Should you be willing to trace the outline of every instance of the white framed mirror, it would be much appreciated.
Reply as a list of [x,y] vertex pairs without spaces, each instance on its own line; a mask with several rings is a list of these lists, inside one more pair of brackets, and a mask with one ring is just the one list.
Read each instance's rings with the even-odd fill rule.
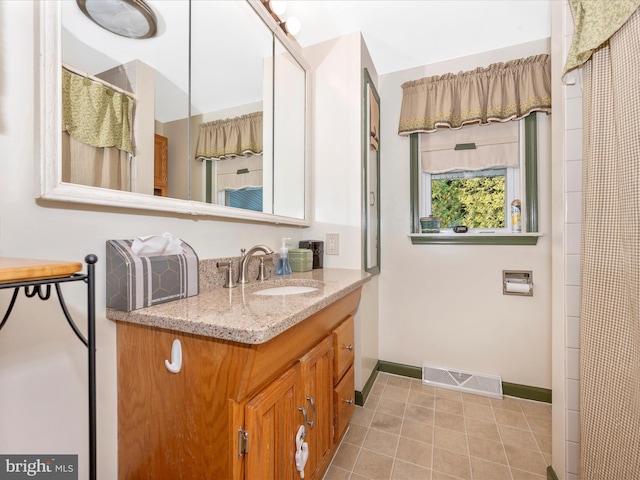
[[[295,225],[308,225],[309,127],[307,102],[309,89],[308,67],[295,43],[291,43],[258,1],[187,2],[178,0],[147,1],[158,17],[158,35],[152,39],[138,40],[121,37],[102,29],[83,16],[74,1],[40,1],[41,36],[40,41],[40,106],[41,122],[38,199],[231,218]],[[133,153],[130,157],[130,176],[123,179],[124,188],[115,184],[97,185],[69,176],[74,170],[63,162],[62,150],[68,148],[61,133],[69,121],[62,122],[62,68],[75,76],[115,85],[115,92],[134,90]],[[222,160],[195,159],[201,124],[222,118],[233,119],[258,112],[263,116],[263,154],[246,156],[255,164],[262,163],[262,208],[228,206],[229,193],[256,182],[225,184],[219,181],[218,167],[231,168],[230,156]],[[158,188],[157,137],[164,137],[168,161],[164,193]],[[133,68],[123,84],[112,79]],[[227,55],[246,60],[233,65]],[[83,31],[75,22],[84,22]],[[145,104],[151,112],[145,114]]]

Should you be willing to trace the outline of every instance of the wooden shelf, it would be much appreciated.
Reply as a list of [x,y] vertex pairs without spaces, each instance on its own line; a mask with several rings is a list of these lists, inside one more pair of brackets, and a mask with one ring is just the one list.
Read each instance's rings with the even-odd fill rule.
[[79,262],[70,262],[20,258],[0,257],[0,283],[25,281],[36,280],[51,278],[60,278],[69,276],[81,270],[83,265]]

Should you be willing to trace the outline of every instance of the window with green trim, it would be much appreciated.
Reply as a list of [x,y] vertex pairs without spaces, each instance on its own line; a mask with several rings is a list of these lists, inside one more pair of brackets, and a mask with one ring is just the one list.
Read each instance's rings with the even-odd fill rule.
[[[460,169],[443,173],[424,173],[419,134],[411,134],[411,208],[412,234],[421,234],[420,217],[433,216],[441,219],[441,233],[430,236],[453,234],[451,228],[456,225],[464,225],[478,232],[505,235],[511,233],[511,202],[516,199],[520,200],[522,207],[522,233],[537,233],[537,114],[533,113],[520,121],[517,167],[491,168],[473,171]],[[414,235],[411,240],[415,243],[449,243],[430,239],[421,239]],[[506,239],[497,242],[501,244],[523,243],[523,241]],[[489,241],[471,241],[467,238],[463,241],[450,243],[496,243]],[[467,150],[468,144],[460,145]],[[481,128],[491,128],[490,124]]]

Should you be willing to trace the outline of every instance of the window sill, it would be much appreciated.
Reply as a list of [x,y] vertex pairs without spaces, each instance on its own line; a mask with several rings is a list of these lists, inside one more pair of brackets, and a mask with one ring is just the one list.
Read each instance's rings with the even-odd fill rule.
[[409,234],[412,244],[416,245],[427,244],[454,244],[477,245],[536,245],[538,238],[544,234],[535,232],[527,233],[480,233],[470,232],[458,234],[445,232],[439,233],[426,234],[418,233]]

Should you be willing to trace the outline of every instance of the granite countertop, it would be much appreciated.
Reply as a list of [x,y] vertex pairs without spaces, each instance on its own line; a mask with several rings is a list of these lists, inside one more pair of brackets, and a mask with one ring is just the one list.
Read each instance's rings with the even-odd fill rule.
[[[369,274],[360,270],[325,268],[307,272],[275,277],[263,282],[253,280],[249,283],[229,289],[218,286],[202,289],[198,295],[129,312],[107,308],[107,319],[128,322],[250,344],[264,343],[360,287],[371,278]],[[313,292],[291,295],[259,295],[252,293],[262,289],[292,284],[319,287]]]

